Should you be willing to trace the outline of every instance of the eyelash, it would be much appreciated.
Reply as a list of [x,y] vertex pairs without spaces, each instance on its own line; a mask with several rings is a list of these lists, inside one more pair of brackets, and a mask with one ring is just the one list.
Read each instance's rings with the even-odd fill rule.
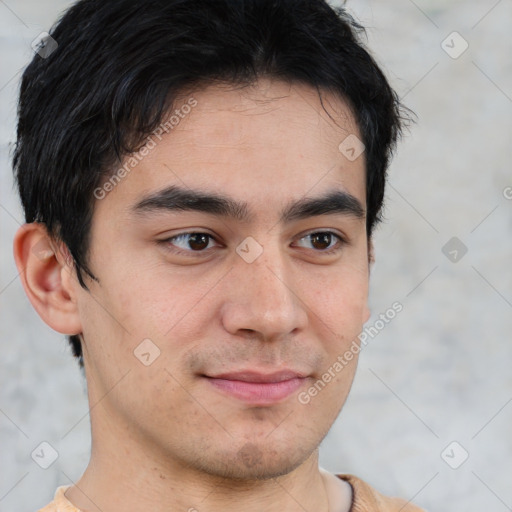
[[[178,254],[183,254],[194,257],[199,256],[208,251],[208,249],[200,250],[199,251],[178,249],[169,247],[172,241],[191,235],[204,235],[216,241],[215,237],[209,233],[197,231],[190,231],[181,233],[160,241],[168,251]],[[328,234],[338,239],[338,244],[331,248],[326,250],[313,250],[313,251],[323,255],[330,255],[339,252],[347,242],[341,235],[333,231],[327,230],[322,230],[318,231],[313,231],[300,236],[299,241],[311,236],[321,234]]]

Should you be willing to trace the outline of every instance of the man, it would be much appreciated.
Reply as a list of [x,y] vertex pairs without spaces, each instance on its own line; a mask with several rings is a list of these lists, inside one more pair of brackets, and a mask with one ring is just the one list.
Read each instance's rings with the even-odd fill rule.
[[90,462],[78,483],[57,488],[54,499],[43,511],[274,511],[343,512],[420,510],[404,500],[387,498],[353,475],[333,475],[318,467],[318,447],[338,415],[348,395],[356,368],[358,335],[370,315],[367,304],[373,228],[380,219],[387,165],[402,127],[401,106],[384,76],[354,35],[358,27],[342,9],[336,12],[322,0],[157,0],[153,2],[81,0],[66,13],[24,73],[20,95],[18,137],[13,163],[27,222],[17,233],[13,249],[26,293],[44,322],[68,337],[87,379],[93,445]]

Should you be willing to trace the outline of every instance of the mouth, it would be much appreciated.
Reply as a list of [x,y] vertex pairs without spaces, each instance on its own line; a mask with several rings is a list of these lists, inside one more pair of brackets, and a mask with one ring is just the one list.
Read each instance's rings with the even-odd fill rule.
[[282,402],[301,387],[307,379],[303,374],[290,370],[284,370],[276,372],[269,373],[250,371],[245,371],[226,373],[213,376],[203,375],[213,387],[224,394],[254,405],[270,405]]

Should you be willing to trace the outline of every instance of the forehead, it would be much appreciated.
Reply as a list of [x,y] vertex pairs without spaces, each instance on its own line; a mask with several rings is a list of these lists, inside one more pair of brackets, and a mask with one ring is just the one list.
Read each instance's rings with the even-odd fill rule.
[[190,147],[207,149],[214,158],[231,162],[233,157],[250,154],[252,158],[264,161],[267,154],[289,161],[295,159],[318,159],[323,155],[327,158],[339,158],[339,143],[351,133],[361,139],[355,119],[348,104],[338,96],[324,91],[319,91],[307,85],[262,79],[251,86],[235,87],[231,84],[211,85],[177,101],[177,106],[184,103],[193,95],[198,105],[185,117],[173,131],[182,135],[175,148],[177,155],[181,149],[185,154]]
[[361,137],[353,115],[348,105],[340,97],[324,91],[320,98],[317,90],[309,86],[268,80],[261,80],[252,86],[236,87],[231,84],[210,85],[179,96],[164,122],[174,115],[171,128],[151,134],[148,140],[151,147],[109,194],[108,202],[121,201],[132,206],[151,193],[172,185],[215,191],[248,203],[252,202],[282,208],[283,204],[309,194],[318,195],[335,188],[346,191],[365,203],[365,178],[364,155],[351,161],[340,149],[347,137]]

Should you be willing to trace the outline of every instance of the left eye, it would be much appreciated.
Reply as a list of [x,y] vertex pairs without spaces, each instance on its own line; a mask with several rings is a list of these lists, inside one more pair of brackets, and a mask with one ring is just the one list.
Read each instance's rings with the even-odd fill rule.
[[344,241],[341,236],[331,232],[327,231],[325,232],[319,232],[311,233],[301,238],[300,241],[310,240],[309,244],[313,247],[307,247],[310,248],[316,249],[321,252],[328,251],[335,246],[337,241],[340,242],[340,246]]
[[168,239],[165,241],[171,243],[174,245],[183,250],[202,251],[209,248],[209,242],[214,239],[212,236],[206,233],[184,233]]

